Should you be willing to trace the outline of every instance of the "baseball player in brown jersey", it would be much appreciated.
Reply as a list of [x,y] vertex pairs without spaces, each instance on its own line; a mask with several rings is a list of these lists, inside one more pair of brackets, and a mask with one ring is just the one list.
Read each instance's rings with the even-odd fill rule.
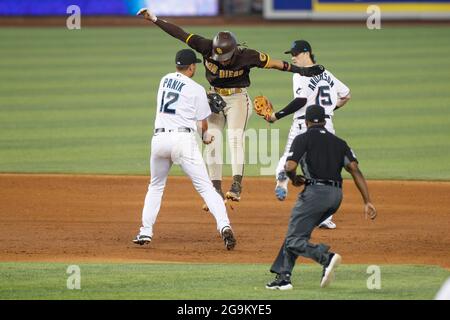
[[[282,70],[300,74],[304,76],[313,76],[321,74],[325,68],[320,65],[305,68],[296,66],[281,60],[271,59],[269,55],[252,49],[239,46],[233,33],[226,31],[218,32],[214,39],[207,39],[199,35],[191,34],[173,24],[158,18],[148,9],[142,8],[137,14],[152,22],[168,34],[184,42],[202,55],[207,79],[211,86],[210,90],[215,92],[222,96],[227,105],[223,113],[213,114],[208,118],[209,129],[216,138],[207,148],[207,160],[210,178],[217,192],[224,198],[234,201],[239,201],[241,197],[244,162],[244,132],[251,113],[252,105],[246,88],[250,86],[249,70],[253,67]],[[227,123],[228,131],[227,138],[229,142],[232,166],[233,182],[229,191],[224,195],[222,191],[222,144],[221,133],[224,128]]]

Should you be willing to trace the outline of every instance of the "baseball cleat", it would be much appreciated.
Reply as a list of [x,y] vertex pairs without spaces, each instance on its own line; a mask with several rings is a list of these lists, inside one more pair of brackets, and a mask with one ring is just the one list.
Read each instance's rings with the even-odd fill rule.
[[328,229],[336,229],[336,225],[333,221],[329,220],[327,220],[323,222],[319,225],[319,228]]
[[230,227],[224,227],[221,232],[222,238],[224,241],[225,246],[227,249],[228,250],[233,250],[237,242],[232,231]]
[[283,171],[279,173],[277,177],[277,184],[275,190],[275,194],[276,198],[280,201],[284,201],[286,199],[288,190],[287,189],[288,181],[286,173]]
[[234,181],[231,186],[230,191],[227,192],[225,196],[227,200],[228,199],[234,201],[240,201],[241,197],[240,196],[242,188],[240,183],[238,181]]
[[144,245],[150,243],[152,239],[152,237],[144,235],[137,235],[135,239],[131,240],[133,241],[133,243],[140,245]]
[[284,188],[280,186],[278,186],[275,188],[275,192],[276,198],[280,201],[284,201],[286,199],[287,195],[287,189]]
[[323,273],[320,285],[323,288],[328,286],[335,278],[335,270],[339,265],[341,263],[342,259],[340,255],[336,253],[331,253],[330,256],[329,261],[326,266],[325,264],[323,267]]
[[290,274],[277,274],[274,280],[275,281],[270,282],[266,284],[266,289],[275,290],[289,290],[293,289],[293,287],[291,283]]

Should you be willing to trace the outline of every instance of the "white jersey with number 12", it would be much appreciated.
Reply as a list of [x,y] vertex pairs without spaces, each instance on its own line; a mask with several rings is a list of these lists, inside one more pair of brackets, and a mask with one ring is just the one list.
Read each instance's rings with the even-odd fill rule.
[[196,121],[204,120],[212,113],[209,106],[205,89],[190,78],[180,73],[176,72],[168,74],[162,78],[159,87],[157,98],[157,112],[155,122],[155,129],[162,128],[169,130],[180,128],[190,128],[196,131]]

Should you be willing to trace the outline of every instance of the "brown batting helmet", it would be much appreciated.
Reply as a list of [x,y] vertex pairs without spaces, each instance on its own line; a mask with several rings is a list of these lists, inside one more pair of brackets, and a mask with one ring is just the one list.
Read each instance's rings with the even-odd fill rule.
[[236,38],[233,33],[227,31],[223,31],[217,33],[213,40],[212,55],[212,59],[216,61],[222,62],[231,59],[237,47],[237,42]]

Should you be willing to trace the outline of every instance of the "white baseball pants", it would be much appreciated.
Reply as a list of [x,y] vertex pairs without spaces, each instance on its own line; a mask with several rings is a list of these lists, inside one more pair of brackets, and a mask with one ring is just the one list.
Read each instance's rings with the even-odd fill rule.
[[217,138],[206,147],[207,154],[206,159],[208,165],[209,173],[211,180],[222,180],[222,167],[224,162],[223,155],[223,143],[222,136],[226,123],[228,129],[227,134],[227,138],[230,148],[232,175],[243,175],[245,159],[245,145],[244,136],[246,126],[252,111],[252,104],[248,95],[247,90],[243,89],[243,92],[230,95],[231,96],[222,96],[227,105],[223,113],[217,114],[213,113],[208,119],[208,131]]
[[196,190],[201,196],[216,220],[217,228],[219,232],[226,226],[230,226],[230,222],[227,214],[225,205],[221,197],[215,190],[208,176],[207,170],[196,141],[196,133],[180,132],[162,132],[154,134],[151,145],[152,150],[150,162],[151,170],[151,181],[149,185],[142,214],[142,226],[140,230],[140,235],[153,236],[153,227],[160,209],[162,197],[169,171],[173,163],[180,165],[183,170],[191,179]]

